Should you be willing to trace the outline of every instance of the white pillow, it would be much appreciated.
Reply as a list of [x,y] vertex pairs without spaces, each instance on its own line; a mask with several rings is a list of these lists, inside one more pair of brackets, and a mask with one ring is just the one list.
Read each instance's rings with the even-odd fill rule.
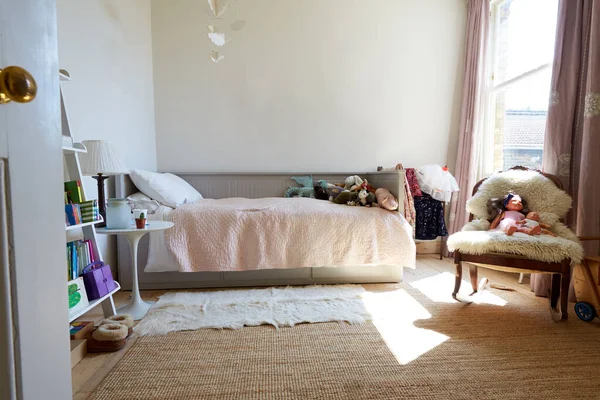
[[130,171],[130,178],[139,190],[151,198],[170,207],[174,208],[187,203],[193,203],[203,198],[202,195],[189,184],[178,176],[168,173],[159,173],[148,171],[135,169]]
[[152,199],[141,192],[137,192],[127,197],[130,202],[131,209],[147,209],[149,214],[154,214],[161,204],[157,201]]

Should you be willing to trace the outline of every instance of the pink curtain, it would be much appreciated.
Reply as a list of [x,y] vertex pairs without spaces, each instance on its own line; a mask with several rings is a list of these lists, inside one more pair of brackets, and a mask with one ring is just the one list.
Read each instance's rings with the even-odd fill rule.
[[[573,198],[573,208],[568,221],[579,236],[600,236],[600,0],[560,0],[559,5],[550,105],[547,120],[544,146],[543,171],[557,175]],[[550,284],[550,275],[532,275],[531,287],[537,295],[547,295]],[[597,242],[587,242],[586,247],[586,254],[591,255],[600,254],[600,247]]]
[[468,0],[467,5],[467,17],[464,74],[462,105],[459,129],[459,140],[457,152],[457,160],[454,171],[460,190],[453,197],[450,205],[449,234],[459,231],[468,220],[468,215],[465,209],[466,202],[469,198],[477,176],[480,141],[481,134],[479,121],[482,116],[482,105],[485,82],[485,65],[489,18],[489,0]]

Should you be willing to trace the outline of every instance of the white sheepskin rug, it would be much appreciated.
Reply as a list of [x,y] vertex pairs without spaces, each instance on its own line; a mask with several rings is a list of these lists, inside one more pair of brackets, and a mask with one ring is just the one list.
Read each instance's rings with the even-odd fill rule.
[[361,296],[365,291],[363,287],[358,285],[328,285],[324,286],[296,287],[200,292],[186,292],[168,293],[163,295],[134,329],[138,335],[163,335],[170,332],[206,328],[219,328],[240,329],[244,326],[256,326],[264,324],[270,324],[276,327],[289,326],[304,322],[313,323],[332,321],[345,321],[353,324],[371,320],[371,315],[366,310]]
[[[512,170],[492,175],[482,184],[475,195],[467,202],[466,209],[477,219],[465,225],[461,231],[454,234],[448,238],[447,245],[450,251],[458,250],[462,253],[479,255],[489,253],[497,253],[514,254],[541,261],[550,262],[560,262],[566,258],[570,258],[573,263],[579,263],[583,257],[583,249],[574,233],[558,220],[565,217],[571,206],[571,199],[569,195],[556,187],[552,181],[535,171],[526,171]],[[520,232],[510,236],[500,231],[488,231],[490,224],[487,220],[491,218],[487,211],[487,202],[490,198],[501,197],[505,195],[510,191],[514,191],[527,200],[530,211],[537,211],[540,216],[540,221],[550,225],[552,230],[557,236],[541,235],[531,236]]]

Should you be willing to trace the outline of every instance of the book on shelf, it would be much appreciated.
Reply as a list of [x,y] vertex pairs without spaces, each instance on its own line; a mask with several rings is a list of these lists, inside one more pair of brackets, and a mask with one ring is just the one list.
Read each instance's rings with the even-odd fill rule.
[[94,329],[94,321],[81,321],[79,322],[72,322],[70,326],[70,340],[79,340],[84,339],[91,335]]
[[64,183],[65,219],[66,225],[69,226],[96,221],[100,219],[99,209],[97,200],[92,200],[84,201],[84,200],[81,188],[81,182],[77,180]]
[[79,204],[66,204],[65,207],[65,211],[66,219],[65,221],[68,226],[80,224],[82,223],[82,218],[80,209]]
[[96,261],[95,259],[93,246],[91,240],[80,240],[67,243],[67,257],[68,263],[67,267],[69,280],[75,279],[81,276],[84,269],[90,264]]
[[91,222],[99,220],[99,214],[98,201],[94,199],[95,200],[90,200],[80,203],[79,206],[82,222],[83,223]]
[[81,203],[85,200],[82,195],[81,185],[81,181],[77,180],[72,181],[64,182],[64,190],[66,193],[65,197],[67,203],[72,203],[77,204]]

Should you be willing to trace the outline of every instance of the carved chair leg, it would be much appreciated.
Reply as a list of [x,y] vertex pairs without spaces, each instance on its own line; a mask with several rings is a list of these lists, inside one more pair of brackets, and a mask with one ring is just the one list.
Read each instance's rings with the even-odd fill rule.
[[458,300],[457,297],[461,284],[462,280],[463,269],[462,266],[462,261],[461,263],[460,261],[455,263],[456,268],[455,279],[455,283],[454,290],[452,296],[454,299]]
[[473,265],[469,265],[469,270],[471,286],[472,286],[473,291],[472,295],[478,292],[478,270],[477,266]]

